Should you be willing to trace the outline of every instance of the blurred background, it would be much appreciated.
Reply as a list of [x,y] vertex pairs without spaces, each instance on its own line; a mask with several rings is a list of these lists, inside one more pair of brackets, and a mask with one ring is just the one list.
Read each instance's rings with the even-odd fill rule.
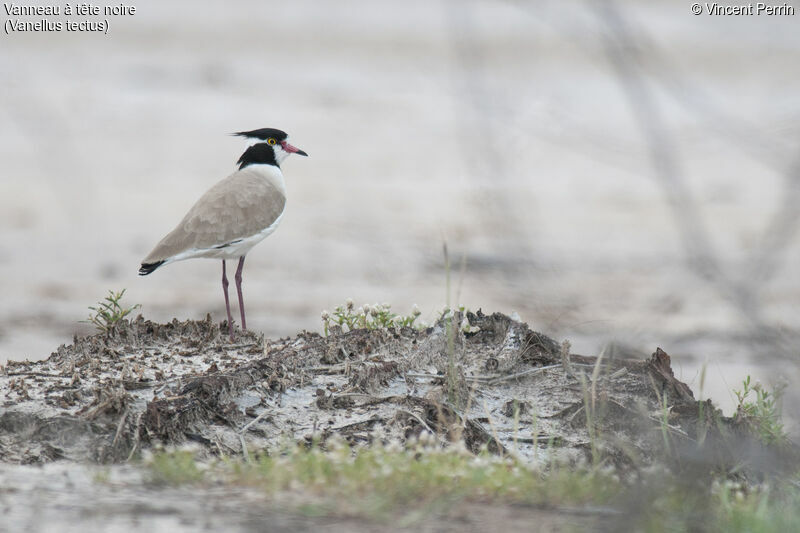
[[[800,35],[797,16],[693,16],[690,2],[658,1],[318,1],[166,2],[137,0],[135,16],[111,18],[109,35],[72,32],[0,35],[0,361],[41,358],[91,327],[80,322],[109,289],[127,289],[124,303],[139,303],[147,319],[225,318],[218,261],[198,260],[173,264],[147,277],[137,277],[138,263],[208,187],[231,172],[245,145],[228,133],[267,126],[285,129],[310,158],[291,157],[283,164],[290,200],[280,229],[248,255],[243,280],[249,326],[273,338],[321,328],[319,313],[352,298],[358,303],[390,302],[401,313],[417,302],[429,322],[447,301],[443,249],[446,241],[452,265],[451,301],[475,310],[515,312],[534,329],[572,342],[574,352],[591,355],[604,349],[629,357],[647,357],[659,345],[671,355],[677,376],[731,412],[734,390],[748,374],[767,383],[796,381],[800,325],[800,151]],[[798,392],[788,387],[786,410],[798,405]]]

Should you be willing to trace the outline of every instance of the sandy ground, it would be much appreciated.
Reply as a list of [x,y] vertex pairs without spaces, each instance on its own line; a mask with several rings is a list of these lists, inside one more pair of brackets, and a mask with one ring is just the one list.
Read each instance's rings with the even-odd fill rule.
[[[135,275],[139,261],[205,189],[231,171],[243,148],[228,132],[265,126],[281,127],[312,157],[285,162],[290,204],[281,229],[248,255],[244,285],[250,327],[281,337],[305,328],[319,330],[319,312],[352,297],[360,302],[388,301],[401,311],[417,302],[429,319],[447,301],[441,242],[448,243],[454,266],[451,300],[475,309],[517,311],[533,328],[572,341],[576,353],[596,353],[613,340],[640,357],[661,346],[673,355],[677,376],[699,390],[699,368],[708,364],[704,392],[731,410],[730,389],[748,373],[769,381],[777,375],[772,357],[785,354],[753,334],[768,329],[792,340],[800,322],[800,248],[795,231],[798,200],[796,148],[800,125],[800,40],[795,17],[719,17],[690,15],[688,3],[620,1],[611,13],[582,2],[242,2],[231,5],[141,0],[133,17],[112,20],[109,35],[66,33],[0,35],[0,169],[0,359],[41,358],[88,326],[77,323],[108,289],[122,289],[152,319],[224,317],[218,262],[196,261],[173,265],[143,279]],[[721,270],[704,279],[687,259],[710,253]],[[638,68],[619,60],[619,50],[636,52]],[[796,367],[780,365],[780,375],[796,379]]]
[[[604,469],[612,469],[622,479],[635,479],[645,471],[671,468],[688,480],[704,471],[737,467],[743,479],[759,479],[792,457],[790,449],[768,449],[743,430],[748,422],[711,416],[710,405],[700,408],[686,385],[673,380],[669,356],[660,350],[647,361],[614,361],[572,356],[566,364],[561,345],[505,315],[467,314],[470,333],[449,330],[444,320],[421,332],[410,327],[310,334],[270,342],[257,334],[237,332],[234,344],[228,341],[227,329],[212,321],[186,321],[165,326],[140,319],[119,323],[113,335],[90,336],[42,361],[11,363],[0,377],[0,531],[303,531],[320,527],[333,531],[486,531],[498,526],[504,531],[618,530],[638,518],[621,495],[606,506],[488,504],[486,500],[431,493],[442,482],[437,471],[417,478],[426,488],[404,508],[397,501],[382,519],[369,520],[369,496],[348,508],[348,500],[364,491],[318,490],[312,470],[335,481],[338,466],[310,456],[297,462],[296,482],[272,492],[245,474],[234,476],[237,461],[252,461],[255,454],[283,455],[289,442],[310,444],[313,438],[322,449],[335,450],[335,441],[356,447],[411,447],[403,462],[451,442],[474,454],[482,449],[512,457],[544,474],[551,465],[589,465],[595,450],[602,450]],[[190,449],[199,466],[222,462],[199,483],[170,489],[162,484],[182,477],[163,465],[150,470],[140,462],[157,449]],[[393,466],[378,461],[371,485],[384,498],[392,498]],[[582,501],[582,496],[558,498],[563,482],[553,476],[553,502]],[[471,487],[477,474],[461,471],[449,482]],[[664,426],[662,397],[670,406],[669,424]],[[342,473],[342,488],[355,480]],[[409,490],[398,480],[398,497]],[[701,429],[705,446],[697,446]],[[669,427],[669,447],[663,442]]]

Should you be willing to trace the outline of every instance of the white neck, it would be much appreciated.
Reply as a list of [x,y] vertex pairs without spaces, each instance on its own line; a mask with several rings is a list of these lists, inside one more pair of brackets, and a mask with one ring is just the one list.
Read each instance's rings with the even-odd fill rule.
[[242,171],[252,171],[256,173],[267,181],[283,194],[286,198],[286,190],[284,178],[280,168],[277,166],[270,164],[250,164]]

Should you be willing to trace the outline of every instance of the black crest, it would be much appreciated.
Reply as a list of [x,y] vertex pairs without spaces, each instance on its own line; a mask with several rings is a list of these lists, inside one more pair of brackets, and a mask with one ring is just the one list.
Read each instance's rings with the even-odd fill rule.
[[288,136],[284,131],[272,128],[263,128],[244,132],[237,132],[232,135],[234,135],[248,138],[264,140],[265,141],[270,138],[275,138],[278,142],[286,140]]

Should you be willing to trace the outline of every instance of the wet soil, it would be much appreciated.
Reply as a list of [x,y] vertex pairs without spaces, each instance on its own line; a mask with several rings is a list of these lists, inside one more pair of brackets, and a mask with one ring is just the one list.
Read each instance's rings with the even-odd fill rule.
[[[210,320],[157,324],[141,317],[120,323],[112,333],[75,338],[73,344],[60,346],[46,361],[10,362],[0,371],[0,476],[10,479],[21,465],[62,465],[115,464],[117,468],[154,446],[194,444],[203,456],[246,456],[270,452],[290,441],[309,443],[337,436],[353,444],[407,440],[424,432],[432,433],[444,445],[460,439],[474,453],[485,447],[492,453],[510,453],[534,463],[555,456],[569,463],[584,463],[600,452],[608,463],[624,471],[635,471],[676,456],[663,453],[666,441],[674,450],[702,439],[719,439],[709,469],[742,456],[740,446],[750,442],[746,423],[722,417],[709,400],[698,404],[688,386],[674,379],[669,356],[658,347],[649,360],[612,359],[569,354],[569,343],[560,343],[503,314],[477,312],[442,321],[423,331],[412,329],[333,331],[326,337],[307,332],[277,340],[237,330],[234,343],[226,336],[227,324]],[[2,501],[23,489],[8,482]],[[145,506],[143,513],[153,518],[161,512]],[[697,462],[681,460],[679,465],[696,469]],[[206,491],[190,500],[214,497]],[[181,505],[177,516],[193,512]],[[34,478],[47,479],[41,468]]]
[[[60,459],[100,463],[124,462],[154,444],[198,443],[206,454],[236,456],[271,448],[287,440],[323,441],[335,434],[352,443],[395,440],[403,441],[424,431],[437,435],[443,443],[462,438],[471,451],[486,446],[493,452],[512,452],[533,462],[548,445],[579,462],[592,450],[586,415],[594,431],[613,435],[621,450],[607,450],[623,464],[631,456],[630,447],[646,462],[658,453],[665,403],[669,408],[668,430],[689,439],[696,433],[698,408],[689,387],[673,378],[669,356],[658,348],[649,361],[615,360],[567,354],[560,343],[503,314],[468,314],[469,334],[460,327],[463,317],[457,316],[450,327],[444,320],[422,332],[414,329],[334,331],[327,337],[305,331],[292,338],[270,340],[251,332],[238,332],[232,344],[225,334],[225,325],[206,320],[157,324],[141,318],[119,324],[113,334],[76,338],[72,345],[63,345],[45,361],[8,363],[0,376],[0,460],[9,463],[44,463]],[[705,413],[715,413],[709,403]]]

